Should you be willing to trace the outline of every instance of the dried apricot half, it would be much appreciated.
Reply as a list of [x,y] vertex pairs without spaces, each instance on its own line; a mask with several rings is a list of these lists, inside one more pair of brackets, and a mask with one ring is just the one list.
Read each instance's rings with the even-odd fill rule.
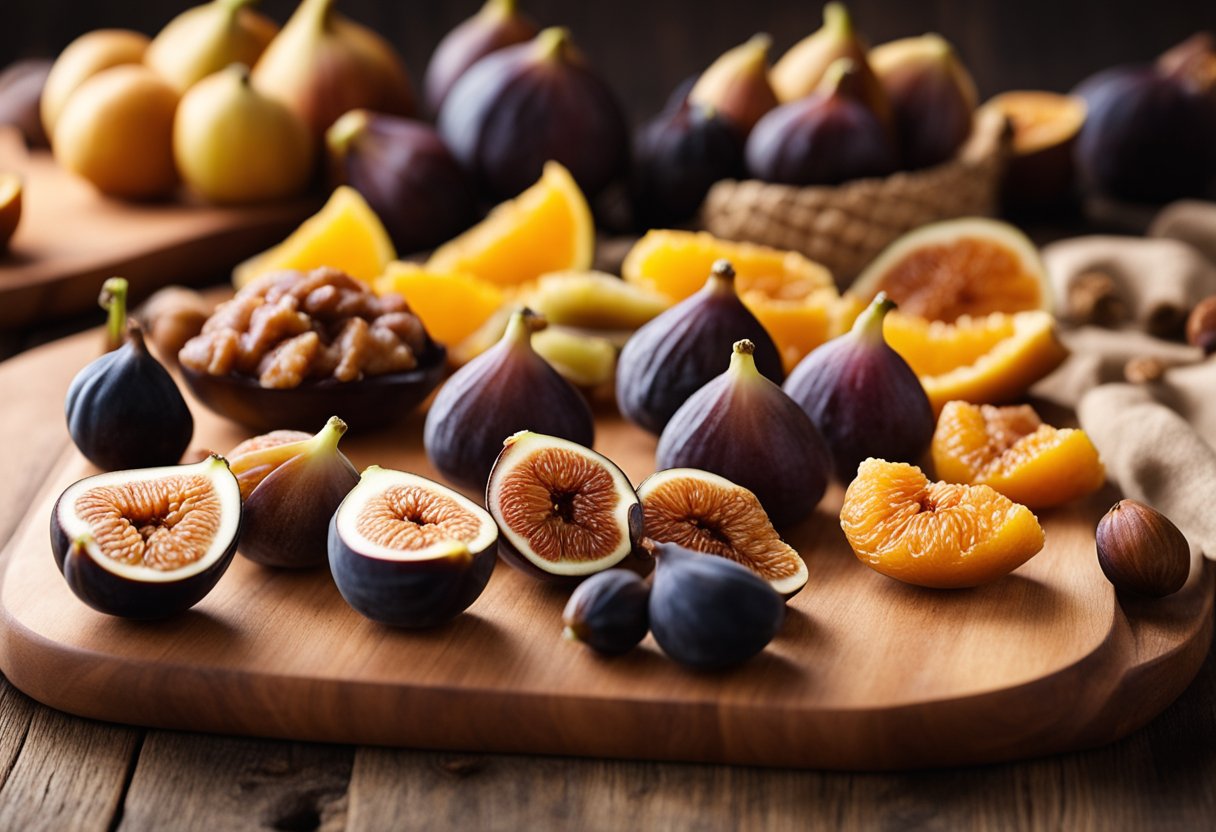
[[932,482],[915,466],[870,458],[863,462],[845,495],[840,517],[842,529],[859,560],[882,574],[915,585],[937,588],[967,588],[994,580],[1019,567],[1042,549],[1045,535],[1032,512],[986,485],[964,485]]
[[988,485],[1013,500],[1033,508],[1057,506],[1095,491],[1102,487],[1106,472],[1096,449],[1085,433],[1076,429],[1058,429],[1044,423],[1029,405],[999,407],[951,401],[942,410],[931,446],[932,457],[937,475],[947,482]]

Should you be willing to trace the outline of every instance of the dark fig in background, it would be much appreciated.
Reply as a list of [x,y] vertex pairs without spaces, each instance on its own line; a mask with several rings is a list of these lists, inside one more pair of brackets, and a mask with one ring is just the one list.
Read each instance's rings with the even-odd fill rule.
[[664,653],[677,662],[698,670],[724,669],[741,663],[762,651],[781,629],[785,614],[785,601],[769,584],[746,567],[721,557],[695,552],[673,543],[650,543],[650,550],[657,562],[650,596],[649,611],[651,631]]
[[566,167],[589,198],[626,171],[629,139],[624,115],[614,92],[572,44],[568,30],[550,27],[531,41],[495,51],[472,66],[453,86],[440,111],[437,127],[460,164],[473,174],[480,186],[495,198],[514,197],[541,177],[545,161],[556,160]]
[[733,123],[711,108],[685,101],[676,109],[658,114],[638,131],[635,140],[631,192],[635,220],[640,228],[665,227],[686,221],[694,216],[710,187],[719,180],[741,178],[743,174],[743,135]]
[[553,435],[590,447],[594,439],[594,420],[588,404],[579,391],[534,351],[531,342],[532,328],[539,323],[537,316],[529,310],[514,311],[504,334],[497,344],[458,370],[441,388],[428,411],[424,429],[424,442],[428,457],[445,478],[465,488],[481,491],[506,439],[519,431],[529,430]]
[[40,100],[45,82],[52,65],[51,61],[43,59],[29,59],[15,62],[0,72],[0,125],[10,125],[20,130],[28,147],[43,148],[49,145],[40,115]]
[[182,94],[199,81],[234,64],[252,67],[278,32],[278,24],[253,9],[258,0],[213,0],[183,11],[166,25],[150,43],[143,61]]
[[955,155],[971,133],[978,96],[974,82],[949,43],[937,34],[926,35],[894,41],[875,48],[870,54],[870,63],[881,82],[893,112],[895,130],[899,141],[902,166],[908,169],[927,167],[946,161]]
[[127,322],[125,309],[127,282],[120,277],[106,281],[102,294],[102,303],[111,313],[108,328],[111,350],[87,365],[73,379],[66,397],[65,412],[69,433],[82,454],[97,467],[108,471],[171,465],[177,463],[188,447],[193,434],[193,417],[172,376],[147,350],[141,328],[133,322]]
[[433,248],[467,228],[475,217],[475,193],[471,182],[434,129],[422,122],[355,109],[345,114],[328,129],[326,137],[331,173],[335,184],[349,184],[362,194],[385,225],[398,251],[404,253]]
[[778,100],[769,82],[768,61],[771,38],[764,34],[757,34],[745,43],[722,54],[698,79],[689,92],[687,99],[690,103],[709,107],[728,118],[746,135],[763,115],[778,105]]
[[563,613],[564,633],[566,637],[583,643],[602,654],[612,656],[624,654],[638,645],[645,637],[649,629],[648,609],[650,588],[639,575],[626,569],[611,569],[595,575],[581,583],[571,595]]
[[1209,80],[1188,73],[1197,63],[1183,60],[1163,61],[1154,66],[1123,66],[1102,71],[1081,83],[1074,92],[1086,101],[1087,116],[1076,145],[1078,168],[1084,185],[1107,195],[1132,201],[1159,202],[1205,194],[1216,179],[1216,103]]
[[861,97],[859,71],[850,59],[841,59],[830,67],[820,87],[808,97],[780,106],[761,119],[749,137],[746,147],[746,166],[752,176],[770,182],[794,185],[833,185],[860,178],[886,175],[897,169],[898,157],[891,135],[880,119]]
[[833,339],[811,352],[793,369],[783,388],[805,411],[828,444],[838,479],[846,485],[854,479],[859,463],[870,457],[896,462],[916,463],[928,448],[936,425],[933,410],[921,383],[904,359],[887,344],[883,335],[883,318],[896,305],[881,292],[857,319],[850,332]]
[[735,272],[728,261],[716,262],[703,288],[638,329],[622,349],[617,365],[616,396],[619,409],[626,418],[656,435],[661,433],[672,416],[690,396],[721,373],[722,357],[735,341],[746,339],[755,345],[754,361],[761,374],[778,384],[785,376],[779,352],[765,329],[737,296],[734,282]]
[[695,468],[720,475],[755,494],[776,527],[784,527],[808,517],[825,493],[831,462],[827,446],[809,417],[778,385],[758,373],[753,356],[754,344],[746,339],[734,344],[728,370],[702,387],[678,409],[664,429],[656,451],[656,468]]
[[530,40],[537,34],[538,28],[532,20],[518,11],[516,0],[487,0],[479,11],[453,28],[439,43],[428,64],[423,84],[425,101],[429,112],[434,115],[438,113],[448,93],[457,80],[474,64],[483,57],[502,48]]

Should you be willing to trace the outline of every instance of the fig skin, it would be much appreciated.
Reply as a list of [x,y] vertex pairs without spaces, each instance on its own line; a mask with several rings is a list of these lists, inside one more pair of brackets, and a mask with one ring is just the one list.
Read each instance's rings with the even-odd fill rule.
[[834,185],[861,178],[885,176],[897,169],[897,154],[889,132],[881,120],[851,88],[857,85],[857,66],[847,59],[841,59],[831,67],[815,94],[781,106],[762,118],[749,136],[745,151],[747,167],[751,175],[768,182],[803,186],[816,185]]
[[425,103],[432,116],[438,114],[446,97],[458,79],[481,58],[502,48],[531,40],[540,30],[529,17],[518,12],[516,0],[487,0],[476,14],[460,23],[441,39],[428,64],[423,82]]
[[767,34],[757,34],[743,44],[725,52],[698,78],[688,93],[688,101],[693,104],[708,107],[724,116],[736,125],[743,136],[747,135],[764,115],[778,105],[778,99],[769,81],[768,58],[771,40]]
[[[73,379],[65,399],[65,414],[69,433],[78,448],[91,463],[105,471],[163,466],[177,463],[185,452],[193,435],[193,417],[171,374],[147,351],[141,328],[130,321],[125,343],[88,364]],[[107,286],[123,297],[125,304],[126,280],[107,280]],[[124,310],[110,321],[112,331],[126,323]]]
[[455,372],[437,394],[427,414],[424,430],[424,444],[431,463],[450,481],[470,490],[482,490],[507,437],[526,430],[557,436],[590,447],[594,440],[594,420],[590,407],[578,390],[532,350],[531,334],[538,317],[527,309],[514,312],[503,336],[497,344]]
[[735,270],[725,260],[716,262],[704,287],[693,295],[659,315],[637,330],[622,349],[617,366],[616,398],[620,411],[627,419],[654,434],[659,435],[673,415],[688,398],[721,372],[721,357],[734,341],[748,339],[755,345],[755,363],[761,374],[778,384],[784,379],[784,371],[779,352],[765,329],[737,296],[734,285]]
[[40,116],[40,99],[52,65],[51,61],[43,59],[28,59],[16,61],[0,72],[0,125],[10,125],[20,130],[29,148],[44,148],[50,145]]
[[589,199],[627,171],[629,137],[623,112],[610,86],[591,68],[570,41],[567,30],[550,27],[531,41],[501,49],[479,60],[454,84],[439,113],[438,129],[453,154],[487,194],[498,199],[513,198],[541,177],[545,161],[555,160],[566,167]]
[[745,567],[721,557],[694,552],[675,544],[650,542],[657,563],[649,604],[650,630],[664,653],[681,664],[697,670],[719,670],[740,664],[763,650],[779,631],[784,621],[786,603],[770,585]]
[[869,457],[915,464],[930,446],[935,427],[935,416],[920,381],[902,357],[886,344],[882,332],[882,320],[896,305],[881,292],[858,318],[850,332],[833,339],[814,350],[793,369],[783,388],[806,413],[827,442],[837,477],[846,485],[854,479],[859,464]]
[[712,108],[684,101],[675,109],[660,113],[639,130],[635,139],[631,192],[635,221],[642,228],[665,227],[686,221],[695,215],[710,187],[720,179],[739,179],[744,175],[742,134],[733,123]]
[[186,10],[174,18],[152,39],[143,61],[182,94],[202,79],[235,63],[252,67],[278,32],[278,25],[252,8],[259,0],[214,0]]
[[[88,552],[82,541],[72,541],[60,521],[61,504],[67,489],[53,507],[50,526],[52,549],[56,564],[74,594],[90,607],[104,614],[136,620],[152,620],[163,619],[182,612],[195,605],[211,591],[230,565],[236,552],[241,526],[241,517],[236,523],[231,540],[218,558],[202,571],[182,579],[171,581],[145,582],[116,574],[100,565]],[[218,464],[228,468],[221,457],[212,454],[208,460],[181,468],[186,469]],[[235,488],[235,477],[228,471],[227,476],[232,477]]]
[[362,195],[385,225],[398,252],[405,253],[433,248],[467,228],[476,216],[476,195],[471,182],[434,129],[424,123],[362,110],[354,110],[343,115],[326,133],[332,182],[336,185],[350,185]]
[[754,493],[776,528],[786,527],[809,516],[825,494],[831,463],[830,451],[810,418],[779,386],[758,373],[753,357],[754,345],[746,340],[735,343],[728,370],[699,389],[674,415],[663,431],[656,452],[657,469],[695,468],[720,475]]
[[608,656],[624,655],[638,645],[645,637],[650,628],[648,610],[650,589],[643,579],[633,572],[623,569],[611,569],[592,576],[580,584],[571,595],[563,613],[564,633],[567,638],[585,643],[598,653]]

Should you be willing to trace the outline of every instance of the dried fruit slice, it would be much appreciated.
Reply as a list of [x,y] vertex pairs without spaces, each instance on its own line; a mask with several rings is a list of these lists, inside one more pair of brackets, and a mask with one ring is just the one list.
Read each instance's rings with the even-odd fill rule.
[[404,296],[412,311],[421,319],[427,332],[438,342],[447,345],[456,345],[478,330],[503,304],[504,296],[501,290],[493,284],[472,275],[458,272],[440,273],[414,263],[393,261],[373,285],[378,294],[393,292]]
[[613,275],[596,271],[564,271],[545,275],[522,297],[526,305],[541,314],[552,324],[599,330],[635,330],[666,310],[672,303],[665,295],[638,285],[626,282]]
[[490,515],[466,497],[433,481],[414,474],[372,466],[363,471],[358,483],[342,502],[329,523],[328,549],[330,568],[339,592],[356,611],[372,620],[392,626],[416,628],[437,626],[455,617],[478,598],[492,575],[499,530]]
[[437,249],[425,266],[429,270],[439,272],[464,272],[503,286],[517,285],[531,281],[546,273],[568,269],[589,269],[594,255],[595,232],[591,212],[586,199],[567,169],[554,160],[545,164],[541,178],[520,195],[495,207],[482,222]]
[[642,535],[642,510],[633,488],[623,472],[607,458],[575,442],[524,430],[508,438],[489,476],[485,502],[502,533],[498,552],[508,563],[526,573],[547,580],[576,580],[621,564],[633,552]]
[[196,464],[109,472],[83,479],[68,487],[56,502],[51,519],[52,549],[58,566],[72,591],[85,603],[103,613],[137,619],[162,618],[185,610],[204,598],[228,567],[236,548],[242,517],[240,486],[223,458],[215,455]]
[[948,482],[988,485],[1013,500],[1032,508],[1057,506],[1095,491],[1104,484],[1105,472],[1096,449],[1083,430],[1058,429],[1044,423],[1029,405],[998,407],[951,401],[942,410],[933,439],[931,450],[937,476]]
[[1033,243],[1014,226],[992,219],[970,217],[929,224],[908,233],[889,245],[857,279],[846,293],[867,302],[882,291],[898,303],[903,313],[949,322],[965,315],[980,316],[995,312],[1010,313],[1051,308],[1051,291],[1046,271]]
[[283,242],[237,265],[233,272],[233,283],[239,289],[261,275],[271,272],[292,270],[306,272],[323,267],[332,267],[368,283],[383,273],[388,264],[396,257],[394,247],[381,221],[359,193],[349,186],[340,186],[334,190],[326,204],[317,214],[306,220]]
[[581,388],[593,389],[614,381],[617,353],[616,348],[610,340],[570,329],[557,327],[548,327],[532,336],[532,344],[535,351],[567,380]]
[[22,211],[22,198],[23,186],[21,178],[17,174],[3,171],[0,175],[0,253],[4,252],[19,223]]
[[905,359],[921,380],[935,412],[940,412],[947,402],[955,399],[978,403],[1000,403],[1016,399],[1034,383],[1058,367],[1068,353],[1056,334],[1054,317],[1048,312],[1030,311],[1010,315],[995,313],[979,318],[963,317],[951,324],[898,313],[889,314],[884,322],[884,335],[889,345]]
[[781,540],[756,496],[750,491],[721,476],[694,468],[674,468],[652,474],[636,489],[642,505],[647,536],[657,541],[675,543],[690,550],[720,556],[741,564],[763,578],[780,594],[788,599],[801,590],[808,580],[807,566],[797,551]]
[[918,467],[870,458],[861,464],[856,479],[848,486],[840,516],[841,526],[858,559],[882,574],[915,585],[938,588],[970,587],[995,580],[1021,565],[1043,548],[1044,534],[1035,516],[1025,506],[1015,503],[986,485],[969,486],[929,481]]

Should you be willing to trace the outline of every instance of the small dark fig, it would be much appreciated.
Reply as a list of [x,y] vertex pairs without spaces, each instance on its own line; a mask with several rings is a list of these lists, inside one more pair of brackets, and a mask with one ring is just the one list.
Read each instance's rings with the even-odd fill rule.
[[[141,327],[126,318],[127,281],[112,277],[103,287],[101,303],[110,313],[107,335],[111,350],[84,367],[72,381],[66,397],[65,412],[69,433],[81,453],[98,468],[109,471],[171,465],[180,460],[193,435],[193,417],[171,374],[147,351]],[[115,348],[125,330],[126,341]]]
[[1216,179],[1216,103],[1209,85],[1191,75],[1192,62],[1164,59],[1154,66],[1122,66],[1101,71],[1080,84],[1074,92],[1086,101],[1087,116],[1076,144],[1078,169],[1085,185],[1107,195],[1133,201],[1164,202],[1183,197],[1203,195]]
[[538,27],[532,20],[518,11],[516,0],[487,0],[476,14],[460,23],[441,39],[428,64],[424,79],[424,97],[429,112],[434,115],[438,113],[453,85],[477,61],[494,51],[532,39],[538,33]]
[[553,583],[576,583],[586,577],[619,565],[644,574],[653,564],[637,547],[642,537],[642,510],[636,494],[625,474],[611,461],[587,447],[558,437],[523,431],[507,438],[486,485],[486,506],[500,528],[499,555],[506,562],[529,576]]
[[890,102],[903,168],[914,169],[932,166],[952,158],[971,134],[978,98],[974,82],[949,43],[937,34],[926,35],[894,41],[875,48],[870,54],[870,62]]
[[430,628],[446,623],[464,611],[480,596],[493,573],[498,530],[492,518],[482,508],[453,490],[414,474],[371,466],[363,474],[329,521],[328,544],[330,570],[341,595],[357,612],[376,622],[402,628]]
[[543,319],[525,308],[514,312],[500,341],[453,374],[437,394],[427,414],[424,430],[424,443],[429,459],[445,478],[465,488],[481,490],[507,438],[520,431],[529,430],[550,434],[590,447],[594,440],[594,420],[589,405],[577,389],[533,350],[531,338],[534,329],[543,326]]
[[346,496],[360,481],[356,470],[338,448],[338,442],[347,429],[345,422],[332,416],[317,435],[300,439],[296,431],[279,431],[244,442],[230,453],[230,467],[240,483],[245,517],[239,548],[241,555],[255,562],[270,567],[307,568],[321,566],[326,562],[328,521]]
[[710,107],[685,102],[675,109],[658,114],[638,131],[635,140],[631,192],[635,221],[643,228],[664,227],[683,222],[694,216],[710,187],[719,180],[743,177],[743,137],[735,125]]
[[740,664],[763,650],[779,631],[784,620],[785,604],[780,595],[765,581],[744,566],[721,557],[695,552],[673,543],[646,541],[657,563],[648,605],[651,631],[662,650],[675,661],[697,670],[717,670]]
[[224,459],[214,454],[195,464],[108,472],[85,478],[68,487],[55,503],[50,524],[52,548],[56,563],[72,591],[84,602],[101,613],[135,619],[159,619],[182,612],[200,601],[215,585],[233,559],[241,529],[242,511],[239,485]]
[[599,653],[610,656],[622,655],[637,646],[645,637],[649,629],[648,609],[650,588],[639,575],[626,569],[610,569],[585,580],[574,590],[563,612],[564,633],[567,638],[585,643]]
[[688,398],[721,372],[721,354],[731,344],[744,338],[755,344],[754,359],[757,367],[764,376],[778,383],[785,377],[779,352],[765,329],[737,296],[734,283],[735,271],[728,261],[718,260],[701,290],[656,317],[636,331],[622,349],[617,366],[616,395],[619,409],[626,418],[656,435],[660,434],[673,415]]
[[1159,598],[1174,594],[1186,583],[1190,569],[1190,547],[1184,535],[1166,516],[1148,506],[1134,500],[1124,499],[1115,504],[1098,523],[1095,536],[1098,560],[1103,573],[1116,589],[1133,594]]
[[707,383],[683,404],[663,429],[656,452],[657,468],[695,468],[717,474],[753,492],[776,527],[786,527],[810,515],[826,490],[832,459],[821,435],[805,412],[776,384],[758,372],[754,359],[754,344],[747,340],[735,342],[728,370]]
[[627,170],[629,137],[624,116],[613,90],[590,66],[573,45],[565,28],[548,28],[528,42],[501,49],[479,60],[454,84],[439,113],[437,128],[456,158],[491,196],[502,199],[517,195],[540,178],[546,161],[555,160],[565,166],[588,197],[593,197]]
[[849,59],[841,59],[830,67],[821,84],[811,96],[778,107],[763,118],[749,136],[745,151],[747,167],[751,175],[769,182],[797,185],[832,185],[861,178],[887,175],[897,169],[897,153],[890,134],[881,120],[858,94],[858,70]]
[[771,39],[767,34],[757,34],[743,44],[725,52],[699,77],[689,92],[687,99],[690,103],[710,107],[732,121],[745,136],[764,115],[778,105],[778,99],[769,81],[768,62]]
[[808,415],[828,444],[837,478],[846,485],[854,479],[859,464],[869,456],[895,462],[916,463],[930,445],[935,427],[935,415],[920,381],[904,359],[887,344],[883,335],[883,319],[896,305],[881,292],[857,319],[850,331],[813,350],[793,369],[783,388]]
[[53,63],[45,59],[28,59],[14,62],[0,72],[0,125],[10,125],[18,129],[29,147],[44,148],[49,145],[40,115],[40,101],[44,85]]
[[433,128],[421,122],[355,109],[339,118],[326,133],[331,175],[335,185],[350,185],[361,194],[385,225],[398,251],[404,253],[433,248],[467,228],[475,218],[475,192],[469,179]]

